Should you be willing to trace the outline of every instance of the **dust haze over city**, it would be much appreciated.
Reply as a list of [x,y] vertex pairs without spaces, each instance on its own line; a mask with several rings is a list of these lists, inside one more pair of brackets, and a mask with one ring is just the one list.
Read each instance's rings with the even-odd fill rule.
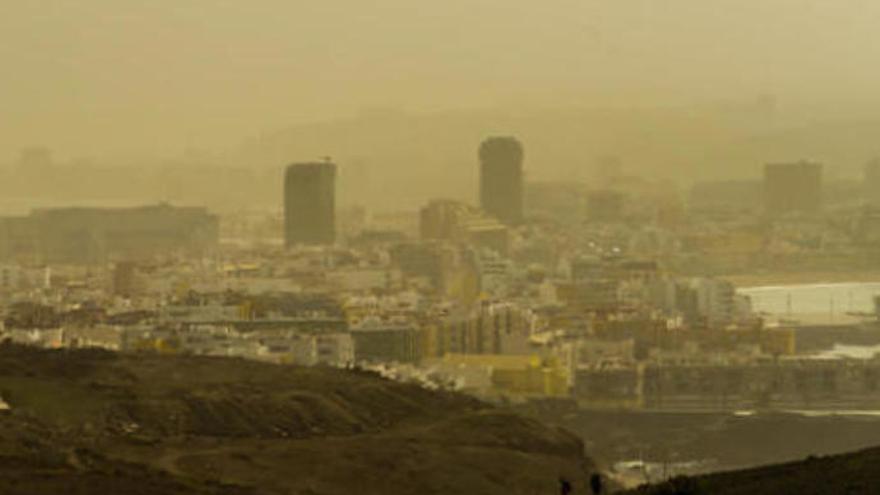
[[880,493],[880,476],[871,467],[880,457],[880,132],[879,4],[862,0],[666,1],[506,0],[284,2],[55,0],[6,3],[0,13],[0,493],[263,494],[824,494]]

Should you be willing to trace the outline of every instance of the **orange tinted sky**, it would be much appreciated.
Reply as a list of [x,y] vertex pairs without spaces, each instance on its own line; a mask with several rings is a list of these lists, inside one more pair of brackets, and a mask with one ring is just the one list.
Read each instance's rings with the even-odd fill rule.
[[0,161],[9,160],[24,145],[45,144],[68,156],[114,153],[178,153],[188,145],[209,148],[234,145],[245,137],[292,123],[350,115],[367,106],[398,106],[414,110],[499,105],[522,101],[559,105],[597,105],[626,102],[650,104],[774,94],[796,100],[873,99],[880,79],[876,61],[880,59],[880,3],[868,0],[665,0],[557,0],[550,2],[515,0],[448,0],[432,2],[408,0],[323,0],[319,1],[243,0],[31,0],[4,3],[0,26]]

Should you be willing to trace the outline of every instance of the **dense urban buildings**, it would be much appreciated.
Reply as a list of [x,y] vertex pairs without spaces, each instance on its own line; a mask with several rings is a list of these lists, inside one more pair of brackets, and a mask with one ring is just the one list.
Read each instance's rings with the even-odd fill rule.
[[336,237],[335,217],[336,211],[335,194],[337,168],[335,164],[327,162],[320,163],[301,163],[288,166],[285,173],[284,194],[284,224],[285,242],[288,247],[300,244],[309,245],[325,245],[334,244]]
[[821,164],[803,161],[794,163],[766,164],[764,171],[764,195],[765,213],[771,216],[778,216],[792,213],[809,214],[815,214],[821,211],[823,202],[823,168]]
[[234,357],[284,365],[357,367],[428,388],[451,389],[498,403],[549,407],[560,404],[591,413],[727,414],[746,409],[873,409],[880,406],[880,358],[816,359],[836,350],[835,344],[879,345],[878,312],[855,295],[825,299],[825,287],[808,299],[821,307],[801,321],[799,297],[775,302],[777,309],[768,311],[766,295],[741,290],[741,277],[777,270],[800,274],[810,269],[853,270],[875,266],[880,239],[880,216],[858,196],[824,195],[831,216],[814,215],[822,198],[821,166],[806,164],[767,166],[768,215],[761,215],[761,179],[711,182],[693,187],[687,208],[678,208],[679,192],[667,182],[620,175],[603,183],[568,181],[522,183],[522,145],[512,138],[491,138],[481,147],[481,206],[453,199],[429,200],[417,208],[380,212],[361,205],[345,205],[336,219],[334,163],[303,163],[287,167],[283,199],[273,209],[224,212],[219,219],[201,208],[177,208],[166,205],[129,209],[70,208],[0,220],[1,340],[41,347],[97,347],[119,351]]
[[492,249],[498,253],[505,255],[509,254],[509,247],[510,239],[509,228],[479,209],[454,200],[434,200],[420,210],[420,235],[422,240],[441,240],[471,244],[477,247]]
[[523,219],[523,162],[524,154],[522,145],[518,140],[512,137],[493,137],[484,141],[479,148],[480,172],[480,205],[483,210],[499,219],[503,223],[507,225],[519,225]]

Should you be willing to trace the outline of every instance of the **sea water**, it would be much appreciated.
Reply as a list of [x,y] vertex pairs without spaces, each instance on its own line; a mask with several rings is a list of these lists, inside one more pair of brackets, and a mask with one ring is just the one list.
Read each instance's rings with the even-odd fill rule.
[[827,314],[831,316],[840,316],[856,313],[874,313],[874,296],[880,296],[880,283],[829,283],[825,284],[807,284],[752,287],[738,289],[739,293],[750,297],[753,309],[756,313],[780,317],[796,317],[804,315]]

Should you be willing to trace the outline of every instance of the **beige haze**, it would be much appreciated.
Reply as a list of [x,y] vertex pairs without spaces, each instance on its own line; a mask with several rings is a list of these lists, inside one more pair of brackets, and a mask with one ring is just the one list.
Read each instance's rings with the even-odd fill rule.
[[833,2],[825,0],[621,0],[557,0],[550,2],[514,0],[447,0],[440,2],[404,0],[249,1],[209,0],[31,0],[5,2],[0,17],[0,157],[11,160],[22,146],[44,144],[67,156],[99,156],[109,153],[173,154],[189,147],[212,149],[231,146],[247,137],[295,123],[344,117],[373,106],[404,108],[417,111],[536,103],[543,105],[661,104],[750,97],[767,92],[794,101],[874,101],[880,78],[876,63],[880,58],[880,3],[864,0]]

